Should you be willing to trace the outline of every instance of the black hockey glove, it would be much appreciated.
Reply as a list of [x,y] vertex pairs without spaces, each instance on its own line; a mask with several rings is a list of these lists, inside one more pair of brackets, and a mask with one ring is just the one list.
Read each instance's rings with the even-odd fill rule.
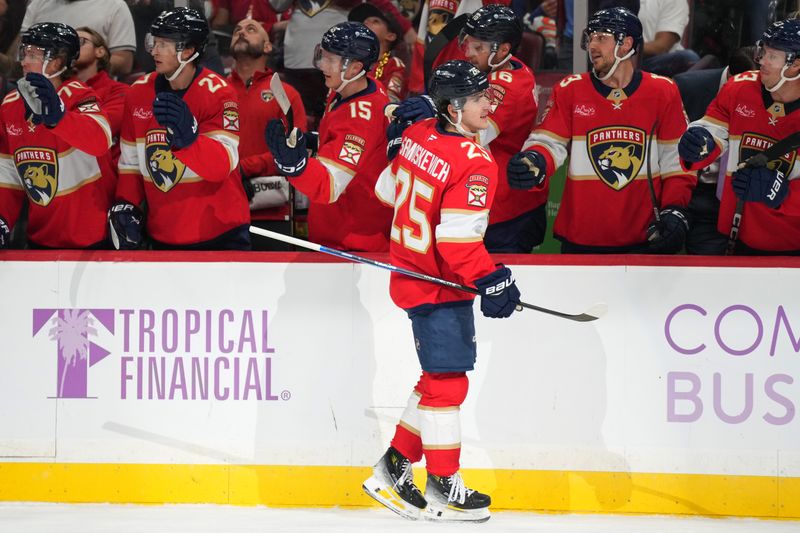
[[10,243],[10,230],[5,220],[0,216],[0,249],[4,249],[9,247]]
[[390,123],[387,129],[387,157],[389,161],[392,161],[399,151],[401,147],[402,136],[405,129],[411,125],[412,121],[403,121],[399,119],[393,119]]
[[49,128],[55,127],[62,118],[65,113],[65,106],[52,83],[44,75],[32,72],[25,75],[23,85],[24,89],[19,91],[31,111],[32,109],[32,123],[37,124],[43,123]]
[[510,159],[507,165],[507,178],[509,185],[512,189],[530,190],[540,185],[544,182],[546,175],[546,160],[542,154],[534,150],[518,152]]
[[737,198],[744,201],[761,202],[773,209],[778,209],[789,193],[789,181],[782,172],[764,167],[746,168],[733,172],[732,186]]
[[243,188],[247,198],[248,202],[252,202],[252,200],[255,195],[255,189],[250,179],[244,172],[240,164],[239,171]]
[[119,250],[130,250],[139,248],[143,239],[144,214],[140,208],[130,203],[122,201],[117,201],[109,210],[108,215],[110,230],[110,234],[114,247]]
[[288,138],[283,123],[278,119],[272,119],[268,124],[265,133],[265,139],[268,147],[273,156],[276,165],[280,172],[285,175],[291,177],[295,177],[303,173],[306,166],[308,157],[306,143],[306,138],[301,131],[297,130],[296,144],[293,147],[289,146]]
[[393,112],[395,118],[402,122],[414,122],[436,116],[436,107],[431,97],[427,95],[421,95],[408,98],[399,103]]
[[673,206],[669,206],[660,211],[660,222],[654,222],[647,228],[648,249],[650,253],[661,254],[674,254],[680,251],[684,244],[689,227],[688,219],[685,210],[681,208]]
[[159,92],[153,104],[153,114],[159,124],[166,128],[172,146],[178,149],[184,148],[192,144],[198,138],[198,124],[187,104],[178,96],[169,92]]
[[510,269],[499,263],[497,270],[475,281],[475,285],[481,295],[481,310],[484,316],[492,318],[508,318],[515,310],[517,305],[520,301],[520,290],[516,287],[513,275]]
[[707,157],[713,151],[715,144],[712,136],[705,128],[699,127],[691,127],[685,131],[678,143],[678,150],[680,158],[685,161],[691,163],[699,162]]

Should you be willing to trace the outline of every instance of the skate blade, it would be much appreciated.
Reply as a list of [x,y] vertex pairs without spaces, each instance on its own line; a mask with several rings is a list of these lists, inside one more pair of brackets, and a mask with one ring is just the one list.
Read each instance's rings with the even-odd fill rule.
[[480,523],[488,521],[491,516],[489,508],[475,509],[468,510],[460,509],[448,505],[444,506],[436,504],[429,502],[422,515],[426,521],[447,522],[471,522]]
[[420,509],[406,502],[390,487],[386,486],[373,476],[364,482],[362,486],[365,493],[386,507],[404,518],[411,520],[418,520],[420,517]]

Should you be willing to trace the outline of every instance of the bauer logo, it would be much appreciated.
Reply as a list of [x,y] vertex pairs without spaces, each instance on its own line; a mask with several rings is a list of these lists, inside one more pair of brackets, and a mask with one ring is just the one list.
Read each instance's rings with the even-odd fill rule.
[[89,369],[107,357],[110,352],[89,340],[91,336],[96,336],[98,332],[96,326],[100,325],[113,334],[114,330],[114,309],[33,309],[33,337],[37,336],[47,325],[46,333],[56,346],[57,374],[55,393],[55,398],[88,398]]

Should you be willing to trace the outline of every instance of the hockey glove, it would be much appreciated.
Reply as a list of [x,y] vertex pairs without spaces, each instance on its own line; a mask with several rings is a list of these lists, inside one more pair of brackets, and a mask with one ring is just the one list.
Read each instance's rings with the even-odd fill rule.
[[10,243],[10,230],[5,220],[0,216],[0,249],[4,249],[9,247]]
[[540,185],[544,182],[546,174],[546,160],[542,154],[534,150],[518,152],[510,159],[507,165],[507,178],[509,185],[512,189],[530,190]]
[[306,137],[301,131],[297,130],[296,143],[294,147],[289,146],[286,132],[283,123],[278,119],[272,119],[268,124],[265,133],[265,139],[268,147],[273,156],[274,162],[281,173],[290,177],[295,177],[303,173],[307,162],[307,158]]
[[[20,91],[33,114],[32,120],[34,124],[44,123],[49,128],[55,127],[62,118],[65,113],[65,106],[52,83],[44,75],[37,73],[28,73],[25,77],[26,89]],[[30,97],[32,92],[35,96],[35,102]]]
[[680,251],[684,244],[689,227],[687,215],[685,210],[681,208],[673,206],[669,206],[660,211],[660,221],[651,223],[647,230],[648,248],[649,252],[657,254],[674,254]]
[[515,310],[517,305],[520,301],[520,292],[516,286],[514,278],[510,269],[499,263],[497,270],[475,281],[476,288],[480,291],[481,299],[481,310],[484,316],[492,318],[508,318]]
[[414,122],[436,116],[436,107],[432,98],[427,95],[422,95],[408,98],[399,103],[393,112],[394,117],[401,122]]
[[142,210],[136,206],[130,203],[122,201],[117,201],[109,210],[108,215],[110,230],[110,234],[114,247],[118,250],[130,250],[139,248],[143,239],[143,226],[144,216]]
[[761,202],[773,209],[778,209],[789,193],[789,181],[782,172],[764,167],[746,168],[733,172],[732,186],[737,197],[744,201]]
[[306,139],[306,147],[312,157],[316,156],[319,148],[319,135],[318,131],[308,131],[303,134]]
[[409,121],[403,121],[399,119],[393,119],[390,123],[387,129],[387,157],[389,161],[392,161],[399,151],[401,146],[403,131],[413,123]]
[[168,137],[173,147],[180,149],[187,147],[193,143],[198,138],[198,124],[187,104],[178,96],[169,92],[159,92],[153,104],[153,113],[158,123],[167,129]]
[[713,151],[715,144],[712,136],[705,128],[699,127],[691,127],[685,131],[678,143],[678,150],[680,158],[685,161],[691,163],[699,162],[707,157]]

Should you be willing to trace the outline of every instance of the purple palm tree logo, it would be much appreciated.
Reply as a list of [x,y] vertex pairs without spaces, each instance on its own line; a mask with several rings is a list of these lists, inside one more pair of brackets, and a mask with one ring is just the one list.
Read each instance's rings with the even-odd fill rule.
[[56,398],[88,398],[88,369],[106,357],[110,352],[89,340],[89,335],[96,336],[99,334],[94,326],[95,319],[111,333],[114,334],[114,309],[33,309],[33,337],[50,321],[53,326],[48,330],[49,338],[57,342],[57,358],[58,364]]

